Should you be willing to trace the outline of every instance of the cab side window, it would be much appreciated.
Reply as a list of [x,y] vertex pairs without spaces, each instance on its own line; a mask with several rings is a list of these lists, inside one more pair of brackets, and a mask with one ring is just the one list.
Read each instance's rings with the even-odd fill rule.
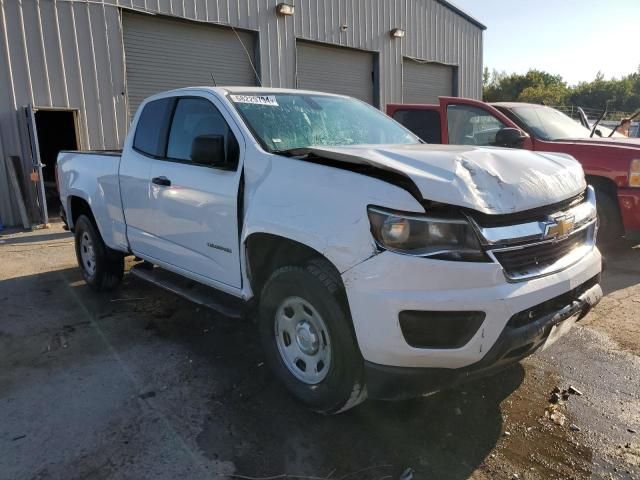
[[441,138],[441,131],[440,116],[439,112],[434,110],[412,109],[402,109],[394,112],[393,119],[397,121],[415,134],[427,143],[436,144],[442,143]]
[[[176,107],[169,133],[166,157],[171,160],[194,162],[195,150],[199,142],[205,142],[209,139],[222,140],[223,150],[226,161],[218,165],[212,165],[232,169],[236,169],[238,161],[238,145],[235,137],[224,118],[216,107],[206,99],[200,98],[179,98]],[[198,163],[196,158],[194,163]]]
[[447,108],[447,119],[449,140],[449,144],[467,145],[490,146],[495,145],[495,139],[497,132],[501,129],[507,126],[485,110],[471,105],[449,105]]
[[133,149],[148,156],[159,157],[164,157],[165,153],[166,140],[170,117],[175,99],[173,98],[165,98],[149,102],[144,106],[139,118],[136,128],[133,144]]

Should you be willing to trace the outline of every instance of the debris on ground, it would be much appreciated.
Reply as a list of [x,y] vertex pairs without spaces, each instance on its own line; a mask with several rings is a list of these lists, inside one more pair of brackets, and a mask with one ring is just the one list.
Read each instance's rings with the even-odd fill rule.
[[[564,426],[566,420],[566,416],[558,410],[569,400],[570,395],[575,395],[579,396],[583,395],[582,392],[575,387],[571,385],[566,389],[562,389],[557,386],[553,388],[548,399],[549,405],[545,408],[544,417],[549,419],[559,426]],[[580,427],[572,423],[569,427],[573,432],[581,431]]]
[[557,404],[560,402],[561,398],[560,394],[555,392],[553,393],[552,393],[549,399],[549,402],[553,404]]
[[582,396],[583,394],[582,392],[573,386],[569,386],[568,390],[567,388],[568,393],[569,393],[573,395]]
[[564,414],[560,412],[556,411],[553,411],[549,416],[550,419],[556,424],[560,426],[562,426],[565,424],[566,418]]

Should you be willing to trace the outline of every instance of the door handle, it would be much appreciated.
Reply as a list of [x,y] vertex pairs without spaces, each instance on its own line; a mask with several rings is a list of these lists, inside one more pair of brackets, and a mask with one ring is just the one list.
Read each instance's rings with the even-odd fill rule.
[[152,178],[152,183],[161,186],[171,186],[171,182],[168,178],[164,176],[159,176],[161,177],[156,177]]

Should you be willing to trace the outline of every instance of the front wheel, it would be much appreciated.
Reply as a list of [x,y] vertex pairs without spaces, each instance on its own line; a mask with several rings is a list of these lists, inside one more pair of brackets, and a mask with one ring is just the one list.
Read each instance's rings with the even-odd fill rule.
[[366,399],[362,357],[358,349],[342,287],[338,276],[325,260],[313,260],[303,266],[283,266],[272,274],[263,289],[260,302],[260,334],[267,361],[278,378],[297,399],[312,409],[325,414],[335,414],[351,408]]
[[80,215],[75,223],[75,246],[77,259],[84,279],[90,288],[97,291],[115,289],[121,282],[124,272],[124,255],[107,247],[104,243],[99,232],[90,218],[85,215]]

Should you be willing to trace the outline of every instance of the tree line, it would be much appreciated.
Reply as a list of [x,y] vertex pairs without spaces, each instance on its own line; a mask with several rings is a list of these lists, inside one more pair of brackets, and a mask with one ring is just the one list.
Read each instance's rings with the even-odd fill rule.
[[555,75],[542,71],[533,69],[524,74],[490,71],[485,67],[483,77],[483,97],[486,102],[513,101],[568,107],[582,107],[591,112],[603,110],[608,101],[608,110],[612,113],[611,118],[619,117],[640,110],[640,65],[637,71],[621,78],[606,80],[603,74],[599,72],[594,80],[587,82],[581,82],[574,86],[568,85],[560,75]]

